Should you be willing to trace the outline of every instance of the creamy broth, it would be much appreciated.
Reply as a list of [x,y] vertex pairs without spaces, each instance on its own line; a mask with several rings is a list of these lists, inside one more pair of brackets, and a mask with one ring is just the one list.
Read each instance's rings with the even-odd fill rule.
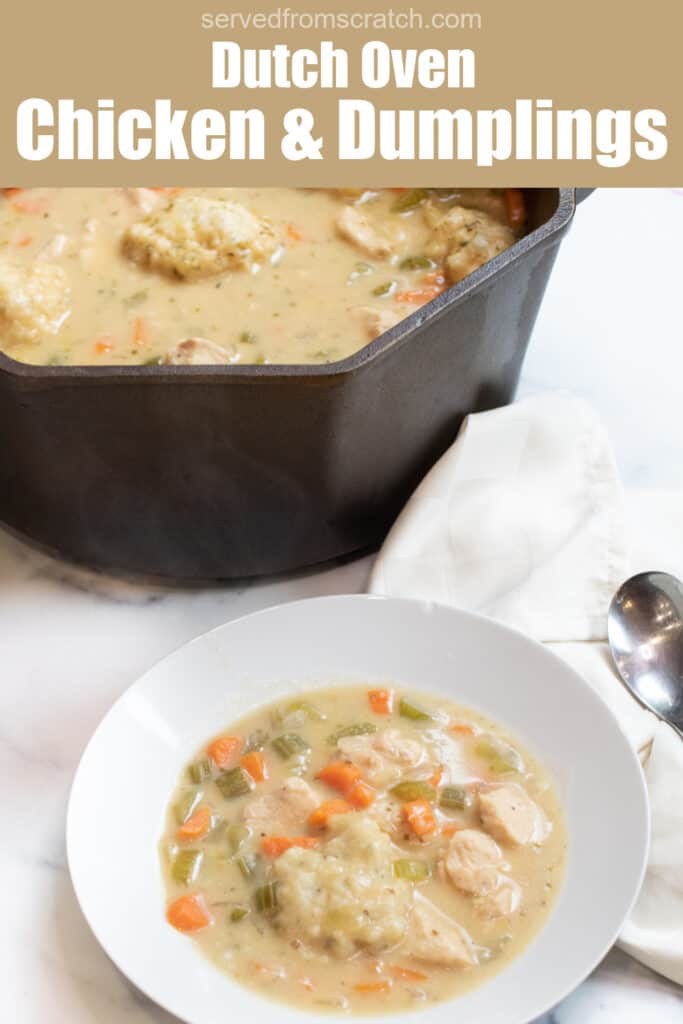
[[169,924],[188,934],[217,966],[258,991],[304,1008],[377,1013],[417,1008],[463,993],[487,981],[523,951],[547,920],[563,877],[567,839],[562,810],[548,773],[515,739],[483,717],[440,698],[382,689],[346,687],[318,691],[262,708],[235,723],[199,751],[184,773],[169,807],[165,832],[160,844]]
[[514,242],[523,230],[524,210],[520,190],[381,190],[373,192],[302,189],[73,189],[0,189],[0,348],[17,360],[36,364],[255,363],[298,364],[331,362],[344,359]]

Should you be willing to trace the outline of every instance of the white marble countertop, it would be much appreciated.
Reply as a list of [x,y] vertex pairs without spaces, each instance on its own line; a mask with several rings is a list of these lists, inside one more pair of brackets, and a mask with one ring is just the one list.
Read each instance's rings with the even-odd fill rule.
[[[65,863],[64,824],[67,796],[78,758],[97,723],[121,692],[155,661],[194,636],[239,614],[298,597],[363,590],[371,560],[367,558],[292,578],[190,591],[153,590],[93,577],[52,561],[0,532],[0,764],[2,769],[4,825],[0,831],[0,874],[3,896],[0,972],[4,1021],[15,1024],[172,1024],[173,1019],[132,989],[97,946],[76,904]],[[683,351],[680,313],[680,257],[665,259],[680,237],[670,221],[683,218],[683,196],[672,192],[600,191],[587,201],[563,247],[532,342],[521,387],[522,395],[558,387],[586,396],[601,411],[613,439],[621,472],[627,485],[666,486],[683,485],[683,433],[680,415]],[[542,1024],[668,1024],[683,1020],[683,992],[615,949],[585,983],[543,1020]]]

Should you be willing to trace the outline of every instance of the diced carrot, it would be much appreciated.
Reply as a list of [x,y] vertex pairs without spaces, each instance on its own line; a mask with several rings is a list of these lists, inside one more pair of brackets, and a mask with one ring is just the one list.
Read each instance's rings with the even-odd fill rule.
[[16,196],[25,190],[23,188],[13,187],[6,187],[2,189],[3,194],[8,198],[11,198]]
[[443,825],[441,830],[441,834],[445,837],[451,837],[457,832],[467,827],[466,825],[453,822]]
[[315,990],[315,987],[313,983],[310,978],[306,977],[300,979],[300,983],[305,990],[311,992]]
[[331,787],[345,795],[350,791],[361,778],[361,774],[357,767],[349,762],[343,761],[335,761],[322,768],[316,777]]
[[25,198],[13,200],[12,207],[16,212],[29,215],[38,215],[44,213],[47,208],[46,200],[38,198]]
[[209,808],[205,806],[201,806],[177,829],[177,838],[182,842],[190,842],[198,840],[204,837],[209,831],[211,827],[212,817]]
[[424,285],[430,288],[438,287],[443,290],[446,283],[446,279],[443,270],[438,269],[438,270],[431,271],[423,276],[422,281]]
[[207,753],[217,768],[224,769],[233,766],[242,747],[242,739],[234,736],[221,736],[212,741],[207,747]]
[[427,800],[415,800],[402,804],[402,818],[410,827],[417,836],[423,836],[432,833],[437,828],[437,822],[430,804]]
[[440,765],[436,770],[432,776],[428,780],[429,784],[436,788],[438,788],[441,783],[444,773],[444,766]]
[[179,931],[186,933],[196,932],[212,923],[212,918],[199,896],[192,894],[183,896],[168,906],[166,916],[168,922]]
[[318,838],[305,836],[297,837],[264,836],[261,841],[261,850],[264,855],[271,858],[276,858],[280,856],[288,850],[294,847],[298,847],[306,849],[315,848],[319,842]]
[[521,189],[512,188],[504,189],[504,198],[507,217],[509,225],[513,228],[519,228],[526,222],[526,211],[524,195]]
[[396,965],[390,966],[390,973],[396,978],[401,980],[416,981],[423,981],[428,979],[428,976],[418,971]]
[[32,236],[27,235],[18,239],[16,243],[17,246],[22,248],[26,247],[30,245],[32,241]]
[[435,298],[443,292],[445,288],[438,286],[434,286],[416,290],[408,290],[395,293],[394,298],[397,302],[405,304],[423,305]]
[[392,713],[394,696],[392,689],[377,689],[368,691],[368,700],[372,711],[377,714],[386,715]]
[[289,238],[293,241],[298,242],[302,241],[303,237],[302,233],[292,224],[288,224],[287,229],[287,234]]
[[313,811],[308,820],[309,827],[318,828],[327,828],[330,818],[335,815],[348,813],[353,811],[351,804],[344,800],[340,799],[332,799],[322,803]]
[[101,354],[107,353],[111,351],[113,346],[111,339],[106,336],[104,336],[96,341],[94,346],[96,353]]
[[346,792],[346,796],[349,802],[356,808],[363,809],[369,807],[374,802],[376,794],[374,790],[363,781],[358,781]]
[[259,783],[267,780],[268,776],[267,766],[263,752],[259,751],[251,751],[240,758],[240,764],[255,782]]
[[148,329],[146,320],[142,317],[137,317],[134,322],[133,327],[133,342],[137,345],[144,343],[148,334]]
[[391,990],[392,984],[390,980],[381,980],[383,981],[360,983],[353,985],[355,991],[366,994],[379,993],[385,993]]
[[469,736],[474,735],[475,730],[472,726],[466,723],[461,723],[457,722],[448,726],[448,730],[456,735]]

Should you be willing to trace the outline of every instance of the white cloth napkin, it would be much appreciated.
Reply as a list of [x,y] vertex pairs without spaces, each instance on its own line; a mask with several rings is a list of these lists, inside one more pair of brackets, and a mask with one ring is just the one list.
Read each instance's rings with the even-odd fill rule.
[[417,488],[389,534],[373,568],[369,590],[374,593],[422,598],[474,610],[507,623],[546,643],[585,677],[612,709],[644,763],[652,813],[652,841],[647,874],[637,903],[619,938],[623,948],[655,970],[683,985],[683,741],[629,696],[613,670],[605,638],[606,611],[612,594],[629,574],[647,569],[662,569],[683,576],[683,491],[622,491],[606,433],[589,405],[577,399],[553,395],[524,400],[499,410],[468,417],[455,442]]

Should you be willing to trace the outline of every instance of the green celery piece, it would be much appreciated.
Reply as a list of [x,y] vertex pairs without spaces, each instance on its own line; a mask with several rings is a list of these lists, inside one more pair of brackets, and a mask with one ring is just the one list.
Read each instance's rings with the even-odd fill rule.
[[188,773],[191,781],[197,784],[205,781],[211,777],[212,773],[211,762],[205,759],[200,761],[194,762],[188,767]]
[[372,734],[377,732],[377,725],[367,722],[361,722],[339,728],[327,738],[327,743],[332,746],[336,745],[341,738]]
[[399,702],[399,714],[404,717],[414,721],[433,721],[433,717],[426,711],[411,701],[402,697]]
[[201,791],[195,790],[185,790],[180,796],[174,807],[174,812],[177,823],[181,825],[185,823],[201,801],[203,795]]
[[172,876],[174,880],[184,885],[189,885],[194,882],[200,869],[203,857],[202,851],[198,850],[182,850],[176,854],[172,866]]
[[254,787],[254,782],[250,775],[242,768],[238,766],[227,771],[218,776],[215,780],[216,784],[224,798],[229,799],[240,797],[250,792]]
[[487,762],[489,770],[495,774],[502,775],[520,773],[524,771],[524,763],[519,753],[510,745],[498,737],[491,735],[482,735],[477,738],[474,747],[475,755]]
[[392,206],[392,211],[398,213],[408,212],[415,209],[425,201],[428,196],[427,189],[412,189],[399,197],[395,200]]
[[310,751],[310,745],[299,734],[293,733],[287,733],[276,738],[270,743],[273,748],[283,760],[287,760],[295,755],[306,754]]
[[232,923],[236,923],[240,922],[248,916],[249,912],[249,908],[242,905],[237,905],[232,908],[229,915],[229,918]]
[[257,888],[254,893],[254,901],[256,909],[261,913],[268,915],[274,914],[278,907],[276,882],[269,882]]
[[400,859],[393,862],[393,872],[395,877],[417,883],[424,881],[430,877],[431,871],[428,864],[420,860]]
[[437,794],[435,788],[427,782],[419,780],[408,780],[395,785],[390,789],[390,793],[398,799],[409,802],[416,800],[422,800],[435,801]]
[[468,792],[466,788],[459,786],[446,786],[441,789],[439,796],[439,805],[448,809],[455,809],[464,810],[470,808],[473,803],[472,795]]

